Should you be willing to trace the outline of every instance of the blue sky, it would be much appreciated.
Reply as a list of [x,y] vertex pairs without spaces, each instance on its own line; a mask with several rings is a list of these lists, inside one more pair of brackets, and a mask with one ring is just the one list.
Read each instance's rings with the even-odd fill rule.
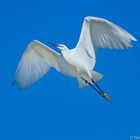
[[100,50],[98,54],[95,70],[106,75],[99,83],[103,90],[104,89],[112,99],[112,104],[109,103],[101,97],[89,87],[82,89],[78,89],[77,81],[71,78],[65,78],[64,76],[53,69],[49,71],[48,75],[28,89],[21,91],[16,87],[12,87],[11,84],[17,65],[23,52],[31,40],[36,39],[44,43],[48,41],[52,41],[65,44],[70,48],[74,48],[78,40],[83,20],[84,17],[90,15],[104,18],[117,24],[127,30],[139,40],[140,27],[139,10],[139,0],[119,0],[115,1],[111,0],[100,0],[96,1],[92,0],[75,0],[67,1],[61,0],[57,1],[41,0],[20,1],[16,0],[10,1],[5,0],[0,2],[0,35],[1,49],[0,62],[1,66],[0,71],[0,131],[0,140],[68,140],[119,140],[117,139],[128,140],[130,136],[140,136],[140,108],[140,92],[139,88],[140,84],[139,80],[140,76],[139,72],[140,68],[139,42],[134,44],[134,48],[127,50]]

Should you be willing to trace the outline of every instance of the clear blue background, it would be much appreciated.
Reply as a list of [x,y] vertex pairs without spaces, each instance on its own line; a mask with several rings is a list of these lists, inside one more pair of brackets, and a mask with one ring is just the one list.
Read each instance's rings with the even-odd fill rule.
[[50,70],[47,76],[42,79],[26,90],[21,91],[16,87],[12,87],[11,84],[15,71],[21,56],[27,45],[32,39],[37,39],[44,43],[51,41],[58,43],[64,43],[70,48],[74,48],[78,40],[83,20],[84,17],[88,15],[100,17],[107,19],[117,24],[125,29],[135,36],[138,40],[140,35],[139,0],[119,0],[115,1],[111,0],[85,0],[79,1],[73,0],[69,1],[63,0],[56,1],[52,0],[40,0],[20,1],[16,0],[10,1],[5,0],[0,2],[0,46],[1,50],[0,55],[0,140],[119,140],[128,140],[130,136],[140,136],[140,74],[140,51],[139,42],[134,44],[134,48],[127,50],[100,50],[98,54],[97,63],[95,69],[97,71],[104,74],[105,76],[99,83],[102,88],[106,91],[113,101],[112,104],[109,103],[101,97],[89,87],[82,89],[78,89],[77,81],[71,78],[65,78],[64,76],[53,69]]

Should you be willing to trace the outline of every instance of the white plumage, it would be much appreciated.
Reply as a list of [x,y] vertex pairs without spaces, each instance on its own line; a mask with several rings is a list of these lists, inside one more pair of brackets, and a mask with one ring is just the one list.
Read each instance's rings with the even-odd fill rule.
[[53,67],[60,72],[62,72],[64,75],[74,77],[78,79],[78,82],[80,87],[84,87],[88,85],[93,83],[92,79],[96,82],[101,79],[103,75],[94,71],[92,71],[95,65],[96,59],[96,54],[99,48],[111,48],[120,49],[131,48],[132,46],[131,41],[136,41],[136,39],[126,31],[118,26],[104,19],[95,17],[85,17],[84,20],[79,40],[76,47],[73,49],[68,49],[65,45],[61,44],[56,45],[56,46],[61,52],[60,54],[50,48],[42,43],[36,40],[32,41],[28,46],[23,55],[18,66],[14,79],[14,83],[19,84],[17,85],[21,88],[25,88],[31,85],[38,80],[47,73],[50,68]]

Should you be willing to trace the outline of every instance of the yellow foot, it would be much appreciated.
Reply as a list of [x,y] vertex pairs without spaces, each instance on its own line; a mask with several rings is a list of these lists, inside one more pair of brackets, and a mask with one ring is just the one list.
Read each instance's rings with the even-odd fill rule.
[[101,96],[108,100],[110,102],[112,102],[108,95],[106,93],[102,93]]

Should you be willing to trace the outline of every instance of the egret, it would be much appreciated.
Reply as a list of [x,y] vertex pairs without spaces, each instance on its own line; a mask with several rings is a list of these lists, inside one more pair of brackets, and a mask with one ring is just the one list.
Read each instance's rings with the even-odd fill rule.
[[49,70],[52,67],[66,76],[77,78],[80,89],[89,85],[98,93],[107,100],[111,102],[111,100],[107,94],[101,89],[97,83],[103,76],[102,74],[93,70],[96,60],[96,55],[99,48],[113,48],[117,49],[132,48],[132,41],[137,41],[133,36],[126,31],[120,27],[107,20],[100,18],[88,16],[84,18],[81,32],[79,40],[75,48],[69,50],[66,45],[62,44],[55,44],[49,41],[48,44],[57,48],[60,52],[60,54],[37,40],[33,40],[28,46],[22,56],[18,66],[14,77],[13,84],[16,84],[22,89],[30,86],[46,74]]

